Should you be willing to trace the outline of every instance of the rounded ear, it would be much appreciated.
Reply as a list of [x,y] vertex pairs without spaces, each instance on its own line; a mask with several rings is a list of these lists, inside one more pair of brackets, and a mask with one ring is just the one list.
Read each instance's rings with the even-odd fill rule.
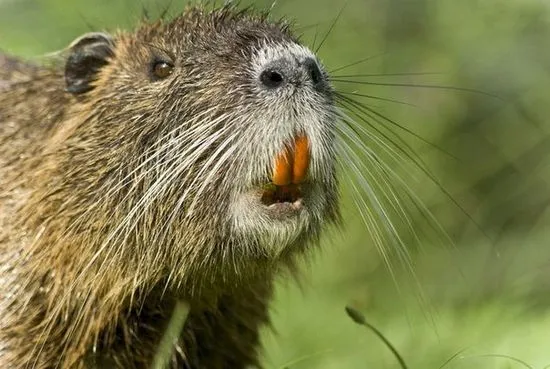
[[114,57],[114,39],[109,35],[104,33],[95,32],[85,34],[74,41],[69,47],[69,51],[65,65],[65,74],[66,90],[73,94],[81,94],[93,89],[92,82],[96,79],[97,73],[100,69],[108,63],[110,58]]

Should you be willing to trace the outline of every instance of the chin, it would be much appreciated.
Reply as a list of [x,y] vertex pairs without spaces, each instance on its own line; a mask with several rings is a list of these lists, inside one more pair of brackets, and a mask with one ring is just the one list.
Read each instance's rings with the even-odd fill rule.
[[329,201],[319,185],[308,183],[297,186],[276,186],[272,185],[267,188],[253,188],[236,196],[230,209],[232,229],[232,233],[239,239],[246,240],[245,244],[253,244],[252,249],[247,251],[272,258],[277,258],[288,251],[308,242],[311,238],[316,238],[326,218],[326,205]]
[[[235,188],[230,200],[229,212],[231,233],[236,244],[243,248],[243,252],[252,255],[260,255],[275,259],[303,249],[313,241],[317,240],[325,223],[333,219],[337,203],[336,186],[332,156],[312,155],[312,148],[308,137],[303,134],[297,134],[290,139],[282,140],[285,144],[277,149],[273,158],[269,153],[263,162],[272,164],[271,174],[252,169],[262,167],[250,165],[248,173],[253,173],[250,177],[244,175],[240,178],[246,178],[241,185]],[[260,154],[258,161],[262,162]]]

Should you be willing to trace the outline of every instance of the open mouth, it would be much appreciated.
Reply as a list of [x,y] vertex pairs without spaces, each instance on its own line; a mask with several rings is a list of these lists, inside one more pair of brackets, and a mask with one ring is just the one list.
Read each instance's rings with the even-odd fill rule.
[[277,206],[274,204],[284,204],[286,203],[299,205],[302,201],[302,192],[300,186],[291,184],[286,186],[278,186],[271,183],[264,187],[261,197],[261,201],[264,205],[269,206]]
[[262,187],[261,202],[268,207],[283,210],[291,211],[301,209],[303,205],[303,197],[304,183],[306,179],[310,160],[309,147],[309,142],[306,136],[300,135],[296,137],[291,145],[286,145],[284,149],[278,155],[275,161],[272,177],[272,181]]

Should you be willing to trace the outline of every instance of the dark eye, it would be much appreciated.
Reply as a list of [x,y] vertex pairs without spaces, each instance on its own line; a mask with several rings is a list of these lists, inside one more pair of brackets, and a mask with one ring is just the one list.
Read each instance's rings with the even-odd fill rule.
[[153,64],[153,68],[152,70],[153,76],[157,79],[163,79],[169,76],[173,71],[173,65],[167,62],[163,61],[158,61]]

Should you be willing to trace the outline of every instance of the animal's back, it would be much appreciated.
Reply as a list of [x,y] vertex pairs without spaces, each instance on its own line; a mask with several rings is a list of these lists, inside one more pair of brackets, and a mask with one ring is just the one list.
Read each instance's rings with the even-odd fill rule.
[[[31,175],[33,168],[41,160],[34,160],[42,155],[42,145],[51,129],[54,121],[63,113],[52,104],[56,99],[59,104],[63,98],[59,91],[61,84],[56,77],[53,77],[49,69],[30,64],[0,52],[0,297],[0,316],[5,317],[9,309],[7,296],[13,293],[12,287],[16,286],[14,269],[17,261],[21,258],[24,234],[15,223],[14,214],[26,203],[31,184]],[[6,343],[0,341],[0,358]],[[8,319],[0,320],[0,332],[3,328],[2,324]]]
[[0,51],[0,86],[2,89],[6,88],[11,84],[17,81],[21,81],[27,79],[30,73],[36,69],[35,67],[27,63],[22,62],[18,59],[4,53],[5,52]]
[[19,170],[21,165],[29,159],[30,155],[38,153],[46,136],[51,130],[53,122],[63,114],[63,104],[65,99],[62,93],[62,76],[48,67],[41,67],[15,58],[0,51],[0,224],[5,221],[6,213],[3,208],[6,204],[6,191],[13,190],[15,177],[20,178],[25,174]]
[[[25,173],[22,169],[23,164],[30,155],[37,153],[39,145],[48,130],[48,123],[39,112],[52,109],[48,105],[56,94],[54,90],[58,87],[55,83],[51,84],[45,78],[44,69],[10,56],[0,51],[0,250],[6,247],[11,218],[10,214],[14,214],[15,207],[20,206],[24,199]],[[53,94],[44,93],[44,90],[50,90]]]
[[36,71],[35,67],[10,56],[0,52],[0,236],[0,250],[5,249],[8,241],[7,236],[10,223],[10,214],[14,213],[15,207],[23,201],[23,189],[13,183],[14,177],[11,173],[21,161],[20,157],[32,141],[31,132],[23,122],[30,109],[24,109],[25,98],[20,85],[27,84],[32,80],[32,76]]

